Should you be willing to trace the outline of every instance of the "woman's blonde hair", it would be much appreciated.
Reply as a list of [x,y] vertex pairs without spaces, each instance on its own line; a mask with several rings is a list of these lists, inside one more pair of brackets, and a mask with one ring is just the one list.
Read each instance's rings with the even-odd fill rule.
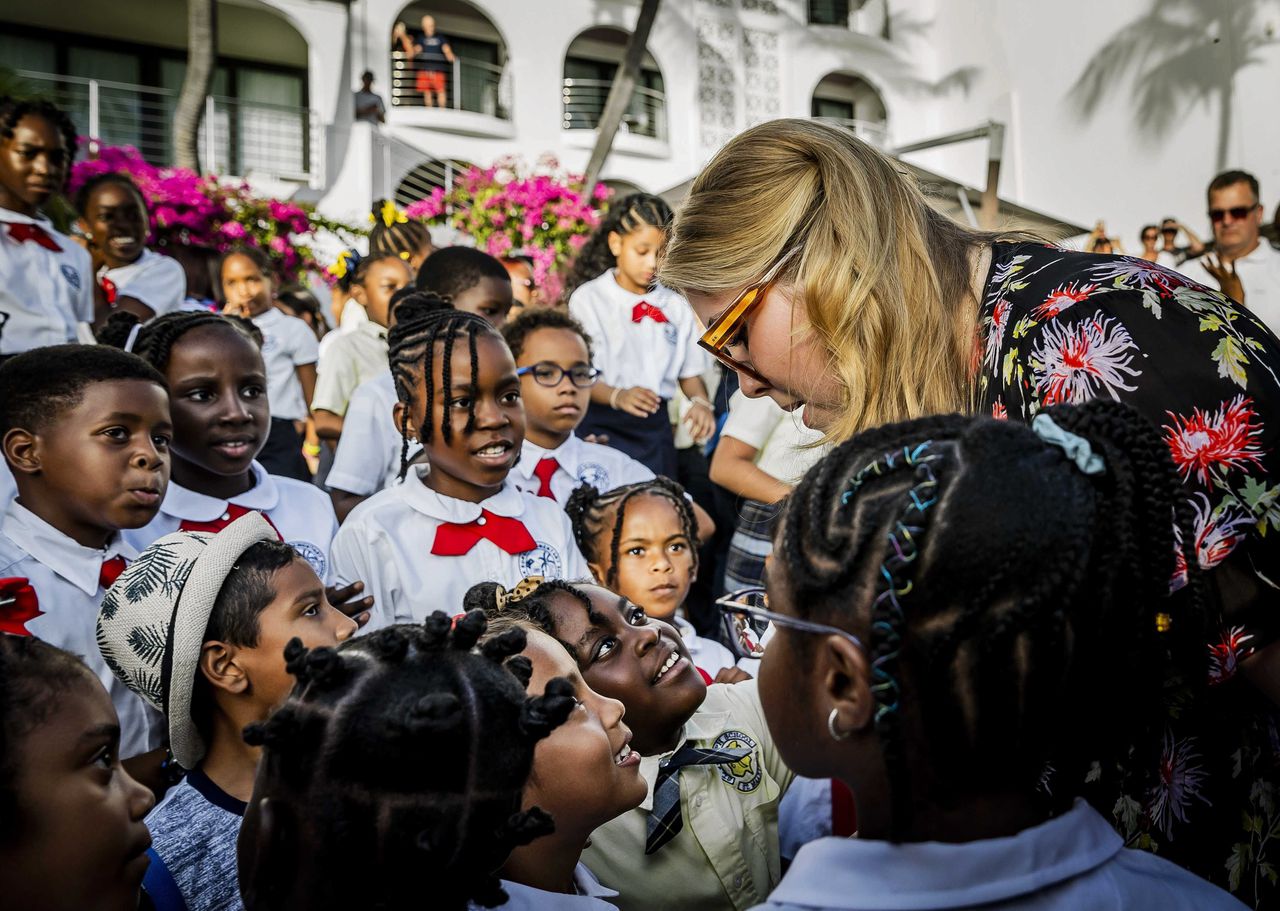
[[868,427],[934,413],[972,410],[978,307],[971,291],[971,251],[980,244],[1004,237],[963,227],[930,207],[914,179],[897,162],[856,138],[849,130],[812,120],[782,119],[759,125],[730,140],[699,175],[673,221],[658,272],[660,282],[679,291],[712,294],[739,291],[755,283],[791,249],[801,249],[782,269],[779,280],[794,289],[815,335],[829,355],[828,371],[839,379],[844,398],[838,419],[827,431],[829,440],[841,441]]

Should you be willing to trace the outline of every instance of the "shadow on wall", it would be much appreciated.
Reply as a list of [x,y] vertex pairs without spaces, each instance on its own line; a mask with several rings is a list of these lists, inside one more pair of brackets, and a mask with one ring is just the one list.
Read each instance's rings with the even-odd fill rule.
[[1235,85],[1239,73],[1261,61],[1260,51],[1278,41],[1264,14],[1280,12],[1279,0],[1153,0],[1147,12],[1125,26],[1094,54],[1067,94],[1080,119],[1089,120],[1110,96],[1135,97],[1135,122],[1144,136],[1160,141],[1192,106],[1202,103],[1217,108],[1216,169],[1225,170],[1233,117]]

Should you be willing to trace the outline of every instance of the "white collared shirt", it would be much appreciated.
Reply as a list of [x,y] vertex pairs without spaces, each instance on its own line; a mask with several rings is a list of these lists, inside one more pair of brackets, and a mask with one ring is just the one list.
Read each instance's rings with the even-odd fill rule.
[[103,550],[86,548],[13,500],[0,521],[0,578],[25,577],[36,593],[40,615],[24,624],[32,635],[79,656],[98,677],[110,695],[121,725],[120,756],[127,759],[163,745],[168,732],[164,718],[134,693],[108,668],[96,644],[96,624],[99,607],[106,591],[98,585],[103,562],[118,555],[131,562],[138,552],[119,535]]
[[612,447],[586,441],[572,434],[561,446],[553,450],[544,449],[526,438],[523,444],[521,459],[509,476],[520,489],[537,495],[541,482],[534,472],[538,462],[547,457],[556,459],[559,466],[551,479],[551,488],[556,502],[563,506],[574,489],[583,484],[590,484],[602,493],[624,485],[650,480],[654,477],[653,471],[635,459]]
[[[1233,264],[1243,285],[1245,296],[1244,305],[1275,334],[1280,335],[1280,252],[1270,246],[1266,238],[1260,238],[1257,247],[1247,255],[1235,260]],[[1219,289],[1219,284],[1206,270],[1201,259],[1185,262],[1179,271],[1188,277],[1212,289]]]
[[173,258],[145,249],[142,254],[135,262],[113,269],[101,269],[99,275],[109,280],[115,286],[117,297],[132,297],[151,309],[158,316],[181,310],[186,296],[186,276],[181,265]]
[[326,581],[331,571],[328,554],[338,525],[330,498],[313,485],[289,478],[271,475],[255,460],[252,465],[255,483],[248,491],[226,500],[202,494],[170,481],[158,514],[143,528],[123,531],[124,538],[140,551],[165,535],[178,531],[184,521],[200,523],[216,522],[228,518],[228,506],[233,505],[263,513],[284,540],[305,558],[322,581]]
[[290,420],[305,420],[309,413],[296,367],[316,363],[318,359],[318,342],[312,329],[302,320],[285,314],[273,306],[251,320],[261,331],[264,338],[262,353],[267,372],[269,405],[272,417]]
[[387,329],[368,319],[351,330],[340,334],[335,341],[321,352],[317,367],[317,377],[315,391],[311,405],[312,410],[321,409],[344,416],[357,386],[388,371],[388,354]]
[[[549,579],[588,580],[591,573],[577,548],[568,517],[553,501],[523,493],[508,481],[497,494],[479,503],[448,497],[429,489],[423,481],[430,467],[414,465],[404,483],[385,489],[354,508],[339,530],[332,547],[333,572],[339,585],[361,579],[376,602],[366,632],[395,623],[420,623],[438,609],[452,616],[462,612],[465,593],[476,583],[490,580],[511,588],[527,575],[540,575]],[[484,538],[462,557],[432,555],[437,528],[446,523],[471,523],[481,517],[482,508],[496,515],[520,519],[537,544],[535,549],[512,556]]]
[[92,323],[94,316],[94,279],[90,254],[80,245],[54,229],[50,221],[41,215],[34,218],[14,211],[0,208],[0,223],[34,224],[44,229],[61,249],[57,251],[47,249],[34,241],[17,242],[10,236],[8,224],[0,224],[0,354],[13,355],[33,348],[77,341],[77,323]]
[[[679,380],[701,375],[708,367],[707,360],[697,343],[701,328],[693,311],[686,299],[660,284],[644,295],[636,295],[621,288],[611,270],[577,288],[568,303],[570,314],[581,323],[592,341],[594,365],[602,371],[601,379],[610,386],[625,388],[639,386],[652,390],[665,400],[676,395]],[[647,318],[638,323],[632,320],[634,306],[644,301],[662,311],[668,321],[663,324]]]
[[797,485],[804,475],[830,449],[811,445],[821,441],[824,433],[804,426],[799,409],[789,414],[769,397],[749,398],[738,389],[729,400],[729,412],[721,435],[733,437],[757,450],[755,464],[760,470],[786,484]]
[[[359,385],[350,399],[344,419],[343,429],[326,483],[329,488],[368,497],[384,488],[398,484],[403,439],[394,419],[393,413],[397,398],[390,369],[384,369],[379,375]],[[407,458],[412,461],[421,451],[421,445],[416,440],[409,443]]]
[[1237,899],[1169,861],[1146,852],[1123,848],[1123,841],[1100,814],[1081,799],[1070,812],[1010,837],[951,844],[934,842],[899,844],[873,840],[825,838],[803,846],[779,886],[757,911],[863,911],[976,908],[995,910],[1024,909],[1039,911],[1194,911],[1246,908]]
[[[505,880],[500,882],[509,899],[500,907],[506,911],[557,911],[561,909],[593,909],[597,911],[616,910],[616,906],[605,899],[615,897],[618,893],[601,885],[585,865],[579,863],[574,870],[574,883],[578,893],[574,895],[550,892]],[[470,908],[479,909],[473,903]]]

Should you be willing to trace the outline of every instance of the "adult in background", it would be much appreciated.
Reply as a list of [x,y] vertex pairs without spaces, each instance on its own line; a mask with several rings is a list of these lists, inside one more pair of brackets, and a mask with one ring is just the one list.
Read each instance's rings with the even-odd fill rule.
[[1218,287],[1228,296],[1244,304],[1274,332],[1280,332],[1280,253],[1260,236],[1264,213],[1259,194],[1259,184],[1254,175],[1234,169],[1217,175],[1208,187],[1208,212],[1214,232],[1215,246],[1213,252],[1194,263],[1187,263],[1181,270],[1188,276],[1211,287]]
[[1280,508],[1274,476],[1280,471],[1280,343],[1253,314],[1219,292],[1145,260],[1067,251],[1027,236],[993,234],[963,227],[935,211],[895,162],[841,128],[811,120],[778,120],[749,129],[726,145],[699,175],[671,228],[657,280],[686,295],[708,328],[702,344],[737,371],[744,395],[769,396],[788,411],[805,404],[804,420],[838,443],[867,428],[931,414],[965,411],[1025,422],[1047,406],[1106,397],[1131,404],[1162,429],[1186,490],[1182,504],[1197,529],[1187,558],[1205,573],[1219,611],[1205,670],[1218,685],[1213,706],[1172,719],[1162,776],[1147,768],[1102,774],[1096,799],[1126,836],[1223,883],[1231,860],[1250,889],[1265,850],[1242,824],[1244,812],[1275,824],[1274,712],[1280,693]]
[[359,122],[385,123],[385,104],[383,98],[377,93],[373,91],[374,74],[367,70],[361,75],[361,89],[354,94],[355,120]]
[[[1167,217],[1162,220],[1160,228],[1162,244],[1160,252],[1161,256],[1158,263],[1175,268],[1180,266],[1189,258],[1200,256],[1204,251],[1205,245],[1193,231],[1178,220],[1171,217]],[[1187,245],[1179,246],[1177,241],[1180,232],[1186,237]]]
[[418,42],[411,39],[405,26],[398,22],[393,38],[413,60],[416,72],[415,87],[423,96],[425,106],[447,107],[447,74],[451,71],[455,58],[454,52],[444,36],[437,34],[435,18],[426,14],[421,18],[422,36]]

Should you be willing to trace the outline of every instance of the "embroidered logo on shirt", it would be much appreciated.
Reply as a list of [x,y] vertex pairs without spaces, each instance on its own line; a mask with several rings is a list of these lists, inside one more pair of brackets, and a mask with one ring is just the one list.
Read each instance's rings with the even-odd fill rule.
[[669,345],[674,347],[677,343],[678,339],[678,332],[677,327],[670,322],[662,324],[662,329],[664,338]]
[[748,749],[752,751],[741,759],[734,762],[718,766],[718,770],[722,780],[742,793],[751,793],[760,785],[763,771],[757,759],[757,742],[743,731],[732,730],[723,732],[713,743],[713,749]]
[[276,337],[271,334],[263,333],[263,343],[261,349],[263,354],[271,353],[279,347],[279,343]]
[[61,272],[65,279],[75,292],[79,292],[82,286],[80,274],[71,266],[64,263],[61,267]]
[[292,541],[287,543],[304,559],[310,564],[318,577],[324,579],[327,566],[327,560],[323,551],[315,545],[305,541]]
[[611,489],[609,482],[609,473],[600,463],[588,462],[580,465],[578,477],[579,483],[592,485],[599,491],[604,492]]
[[539,542],[535,548],[520,555],[520,570],[523,576],[538,575],[551,579],[557,579],[561,577],[562,562],[558,551],[548,544]]

